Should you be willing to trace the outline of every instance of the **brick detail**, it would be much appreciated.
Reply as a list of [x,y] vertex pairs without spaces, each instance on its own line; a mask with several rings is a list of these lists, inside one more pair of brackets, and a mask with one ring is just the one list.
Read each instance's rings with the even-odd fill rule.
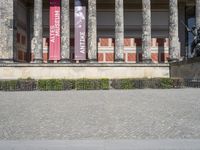
[[127,55],[128,62],[136,62],[136,53],[127,53],[128,57]]
[[100,41],[100,46],[110,46],[109,42],[109,38],[101,38]]
[[158,63],[158,53],[151,53],[151,57],[153,62],[156,63]]
[[106,62],[113,62],[114,60],[114,53],[106,53]]
[[124,41],[124,46],[127,47],[131,47],[132,46],[131,42],[131,38],[125,38]]
[[98,53],[98,60],[99,62],[103,62],[104,60],[104,54],[102,53]]
[[43,53],[43,60],[44,62],[48,62],[48,53]]

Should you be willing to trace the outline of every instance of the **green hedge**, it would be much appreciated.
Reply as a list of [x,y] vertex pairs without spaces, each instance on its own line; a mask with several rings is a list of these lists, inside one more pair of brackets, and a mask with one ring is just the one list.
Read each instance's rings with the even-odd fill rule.
[[135,89],[136,88],[135,84],[134,80],[135,81],[134,79],[115,79],[117,80],[112,80],[111,84],[112,88],[117,89]]
[[[36,90],[45,91],[52,91],[71,90],[107,90],[111,88],[116,89],[143,89],[147,88],[156,89],[163,89],[176,88],[189,87],[190,83],[194,84],[193,81],[188,80],[188,81],[181,79],[157,78],[159,79],[117,79],[113,80],[105,79],[80,79],[76,80],[60,79],[38,80],[29,79],[9,80],[0,80],[0,91],[32,91]],[[197,83],[200,84],[200,82]]]
[[0,80],[0,90],[3,91],[1,90],[6,91],[32,91],[36,89],[36,81],[31,79],[21,79],[17,80]]
[[156,78],[154,79],[120,79],[112,80],[112,85],[111,83],[112,88],[117,89],[143,89],[147,88],[156,89],[163,89],[176,88],[180,88],[184,87],[184,80],[180,79],[161,78]]
[[79,90],[108,90],[109,88],[109,80],[107,79],[78,79],[80,80],[76,80],[76,89]]
[[57,91],[66,90],[70,90],[75,89],[75,80],[66,80],[62,79],[64,80],[58,79],[51,79],[47,80],[38,80],[38,86],[37,84],[38,90],[45,91]]

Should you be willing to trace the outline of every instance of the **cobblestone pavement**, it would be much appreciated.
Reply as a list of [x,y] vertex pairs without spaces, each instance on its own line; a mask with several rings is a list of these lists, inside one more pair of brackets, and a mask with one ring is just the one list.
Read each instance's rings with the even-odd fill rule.
[[148,90],[133,90],[123,91],[119,90],[101,91],[75,91],[53,92],[0,92],[0,140],[73,140],[98,140],[131,139],[200,139],[200,89],[154,90],[146,89]]

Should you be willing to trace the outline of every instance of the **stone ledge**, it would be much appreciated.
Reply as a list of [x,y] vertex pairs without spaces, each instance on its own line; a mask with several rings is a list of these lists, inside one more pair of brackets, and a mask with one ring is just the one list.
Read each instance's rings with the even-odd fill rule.
[[167,64],[144,64],[140,63],[142,64],[137,63],[139,64],[127,63],[108,63],[110,64],[106,63],[107,64],[103,63],[88,63],[72,64],[74,63],[68,64],[42,64],[26,63],[6,63],[4,64],[0,64],[0,67],[168,67],[171,65]]
[[178,62],[170,63],[171,66],[175,66],[188,64],[199,63],[200,63],[200,57],[195,57],[197,58],[192,58]]

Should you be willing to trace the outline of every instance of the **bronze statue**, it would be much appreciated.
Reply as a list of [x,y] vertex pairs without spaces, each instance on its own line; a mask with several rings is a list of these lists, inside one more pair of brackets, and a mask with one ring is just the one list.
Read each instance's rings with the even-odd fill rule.
[[188,28],[189,27],[182,22],[186,28],[188,32],[191,32],[192,33],[194,37],[191,45],[191,57],[200,57],[200,28],[196,29],[198,28],[195,26],[192,27],[192,29]]

